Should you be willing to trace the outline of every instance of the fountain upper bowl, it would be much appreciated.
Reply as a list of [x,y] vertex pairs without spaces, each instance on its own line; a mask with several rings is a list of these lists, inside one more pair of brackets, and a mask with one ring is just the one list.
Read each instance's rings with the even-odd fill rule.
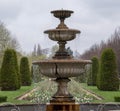
[[50,12],[54,14],[53,15],[57,18],[66,18],[70,17],[73,12],[74,11],[68,10],[55,10]]
[[79,75],[84,73],[85,69],[85,65],[87,64],[91,64],[91,61],[89,60],[84,60],[70,59],[66,59],[60,60],[62,59],[58,60],[60,59],[53,59],[49,60],[42,60],[37,62],[33,62],[33,65],[38,65],[41,73],[42,74],[48,77],[53,78],[62,78],[75,77],[79,76]]
[[73,29],[49,29],[51,30],[47,30],[43,32],[49,35],[48,36],[51,40],[58,41],[68,41],[72,40],[76,38],[76,34],[79,34],[81,32],[79,30]]

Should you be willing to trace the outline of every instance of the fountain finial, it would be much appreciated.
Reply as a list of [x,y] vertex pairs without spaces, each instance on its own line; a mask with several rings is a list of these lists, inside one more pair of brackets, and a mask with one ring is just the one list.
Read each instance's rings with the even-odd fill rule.
[[69,17],[70,17],[73,12],[74,11],[68,10],[62,10],[64,9],[60,10],[51,11],[51,14],[52,12],[55,17],[60,19],[60,23],[56,29],[68,29],[68,27],[64,24],[64,20]]

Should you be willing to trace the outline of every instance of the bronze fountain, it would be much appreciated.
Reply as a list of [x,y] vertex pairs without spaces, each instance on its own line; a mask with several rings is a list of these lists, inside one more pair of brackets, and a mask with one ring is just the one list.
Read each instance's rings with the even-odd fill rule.
[[76,77],[83,73],[84,73],[85,65],[91,63],[91,61],[89,60],[80,60],[76,59],[67,52],[65,46],[68,40],[69,41],[70,41],[76,38],[76,34],[79,34],[80,32],[79,30],[73,29],[68,28],[65,24],[64,21],[66,18],[70,17],[73,12],[74,11],[68,10],[56,10],[51,12],[56,18],[60,19],[60,24],[55,28],[57,29],[52,29],[44,31],[45,34],[48,34],[49,39],[54,40],[52,41],[57,41],[58,45],[59,45],[59,49],[53,57],[52,59],[42,60],[35,62],[32,64],[38,65],[40,65],[39,66],[41,73],[42,74],[48,77],[57,79],[55,80],[58,84],[58,87],[57,92],[53,95],[51,101],[50,99],[50,104],[47,105],[47,111],[79,111],[79,104],[76,104],[74,99],[67,89],[67,85],[70,80],[69,77]]

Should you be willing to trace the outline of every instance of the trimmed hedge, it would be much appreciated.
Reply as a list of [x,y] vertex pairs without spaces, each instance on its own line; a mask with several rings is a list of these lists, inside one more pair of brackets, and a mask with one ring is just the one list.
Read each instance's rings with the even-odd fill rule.
[[92,85],[95,86],[96,86],[97,77],[99,70],[99,61],[97,57],[93,57],[92,60]]
[[88,65],[90,66],[88,67],[86,72],[87,74],[87,84],[88,86],[92,86],[92,65]]
[[115,102],[120,102],[120,97],[116,97],[118,96],[114,97]]
[[7,102],[7,96],[0,96],[0,103],[3,102]]
[[109,49],[105,49],[102,54],[101,56],[100,63],[100,69],[97,79],[97,85],[98,89],[106,91],[114,91],[119,90],[119,80],[117,68],[116,58],[115,54],[111,48],[107,48]]
[[24,86],[30,86],[31,84],[31,75],[29,65],[28,58],[26,57],[22,57],[20,62],[20,66],[21,80],[21,85]]
[[14,58],[14,63],[17,75],[18,82],[17,85],[17,89],[20,89],[21,85],[21,77],[18,65],[18,61],[16,52],[17,51],[13,50]]
[[13,51],[13,49],[7,49],[4,54],[3,60],[1,68],[0,78],[1,90],[8,91],[14,90],[18,89],[18,81],[17,72],[15,67],[16,63],[15,65],[15,60],[14,55],[15,55]]
[[92,86],[96,86],[97,77],[99,70],[99,62],[98,58],[94,56],[95,57],[92,57],[91,61],[92,59],[92,61],[91,73],[89,73],[88,77],[88,82],[87,80],[88,85]]

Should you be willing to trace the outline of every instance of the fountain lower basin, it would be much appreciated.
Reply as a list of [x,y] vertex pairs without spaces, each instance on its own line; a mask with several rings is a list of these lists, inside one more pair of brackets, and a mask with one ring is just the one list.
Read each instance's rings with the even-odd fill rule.
[[85,65],[91,63],[91,61],[89,60],[85,60],[69,59],[51,59],[49,60],[43,60],[35,62],[33,62],[33,64],[38,65],[41,73],[42,74],[48,77],[53,78],[66,78],[79,76],[79,75],[84,73],[85,69]]

